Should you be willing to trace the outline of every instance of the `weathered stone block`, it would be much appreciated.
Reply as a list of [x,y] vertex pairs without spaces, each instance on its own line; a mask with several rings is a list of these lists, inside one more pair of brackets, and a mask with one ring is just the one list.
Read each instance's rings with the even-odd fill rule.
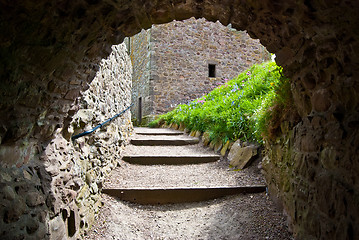
[[67,232],[65,224],[62,218],[62,216],[57,216],[49,221],[50,240],[66,240],[67,238]]
[[4,198],[11,201],[12,199],[13,201],[16,197],[16,193],[11,186],[4,186],[1,191],[2,191]]
[[325,112],[329,109],[331,105],[331,100],[330,102],[331,96],[331,95],[329,91],[325,89],[321,89],[314,92],[314,93],[312,97],[312,105],[315,111],[320,112]]
[[30,207],[34,207],[38,205],[44,204],[45,202],[44,195],[37,191],[31,191],[27,193],[26,198],[26,204]]
[[218,142],[217,140],[215,144],[214,145],[214,150],[215,152],[219,152],[221,150],[222,146],[222,142],[220,139]]
[[194,137],[199,138],[200,137],[202,133],[199,131],[195,131]]
[[97,176],[96,177],[96,172],[92,170],[91,170],[87,172],[86,175],[86,182],[89,186],[90,185],[95,181]]
[[228,158],[230,162],[230,165],[237,168],[242,169],[249,165],[251,160],[258,154],[257,150],[259,146],[253,146],[241,147],[239,143],[235,143],[232,147],[229,153]]
[[86,186],[85,184],[79,192],[78,191],[77,198],[77,202],[79,202],[84,199],[86,199],[89,195],[89,187],[86,183]]
[[221,152],[220,152],[223,157],[226,153],[230,144],[230,143],[229,139],[224,145],[222,148]]
[[8,207],[4,210],[4,214],[3,221],[6,223],[10,223],[18,221],[23,215],[29,212],[26,205],[22,199],[20,198],[16,198],[15,200],[10,203],[4,205]]
[[210,136],[209,132],[204,132],[202,136],[202,141],[205,147],[206,146],[209,144],[210,140]]
[[215,145],[215,141],[211,141],[209,144],[209,148],[214,149]]
[[38,221],[33,218],[29,217],[26,221],[26,232],[31,235],[32,234],[33,234],[39,229],[39,225]]

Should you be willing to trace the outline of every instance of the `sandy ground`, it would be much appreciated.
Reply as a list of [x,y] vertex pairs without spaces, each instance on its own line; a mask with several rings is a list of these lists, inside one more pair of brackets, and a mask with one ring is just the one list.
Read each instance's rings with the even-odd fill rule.
[[[274,204],[265,193],[257,193],[232,196],[203,202],[150,206],[152,205],[142,205],[120,201],[104,194],[102,195],[104,205],[96,219],[96,223],[88,233],[85,239],[115,239],[119,240],[162,239],[241,239],[245,240],[256,239],[293,239],[286,226],[285,218],[281,212],[277,210]],[[135,165],[120,161],[120,166],[114,170],[104,184],[104,188],[119,187],[123,188],[140,187],[172,187],[237,186],[266,184],[257,166],[260,160],[255,161],[250,168],[240,171],[235,171],[228,167],[228,160],[222,157],[219,161],[212,163],[171,166],[160,165],[154,166]],[[194,146],[141,148],[130,146],[126,149],[128,154],[156,154],[165,151],[167,155],[180,153],[186,155],[201,154],[213,154],[213,151],[204,148],[199,144]]]

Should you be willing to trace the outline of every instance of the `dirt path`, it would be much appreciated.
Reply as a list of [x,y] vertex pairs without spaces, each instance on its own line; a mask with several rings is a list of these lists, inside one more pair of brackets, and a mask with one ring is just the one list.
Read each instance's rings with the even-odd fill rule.
[[[104,194],[102,195],[104,205],[96,219],[96,223],[84,239],[118,239],[122,240],[149,239],[242,239],[293,239],[285,224],[285,218],[275,207],[273,203],[265,193],[257,193],[255,194],[245,194],[227,197],[203,202],[160,205],[143,205],[125,202]],[[221,158],[221,160],[214,163],[195,164],[176,166],[149,166],[135,165],[120,161],[120,167],[114,170],[106,181],[104,185],[108,187],[120,186],[128,188],[149,186],[154,187],[164,187],[172,186],[191,187],[195,186],[240,185],[263,184],[264,180],[257,167],[258,162],[254,163],[251,167],[242,171],[233,171],[228,168],[227,159]],[[214,154],[209,150],[204,148],[200,145],[173,147],[160,147],[150,148],[146,147],[136,148],[129,146],[126,151],[132,154],[156,154],[165,151],[167,155],[172,153],[193,154]]]
[[119,239],[123,240],[138,239],[176,239],[180,240],[187,239],[240,239],[247,240],[251,239],[256,240],[266,239],[279,240],[292,238],[285,225],[285,220],[281,213],[275,210],[273,203],[269,200],[265,193],[237,196],[233,196],[205,202],[156,206],[141,205],[123,202],[117,200],[109,196],[103,196],[105,204],[96,220],[97,224],[85,239]]

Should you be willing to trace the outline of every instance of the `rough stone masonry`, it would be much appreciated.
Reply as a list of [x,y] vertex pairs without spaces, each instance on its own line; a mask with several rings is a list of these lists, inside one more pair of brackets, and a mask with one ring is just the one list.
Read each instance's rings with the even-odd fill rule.
[[[51,218],[59,220],[56,205],[56,200],[46,195],[53,179],[44,161],[37,161],[39,155],[43,155],[48,146],[56,137],[57,133],[64,137],[68,136],[65,126],[69,125],[76,111],[74,101],[93,79],[98,68],[100,60],[110,54],[112,45],[121,43],[125,36],[132,36],[144,29],[150,28],[152,24],[158,24],[195,17],[202,17],[214,22],[218,20],[226,27],[230,22],[233,28],[247,31],[252,38],[259,39],[269,52],[277,54],[276,62],[283,67],[285,75],[291,79],[291,90],[300,118],[299,122],[283,121],[281,128],[282,136],[267,146],[267,159],[264,165],[271,194],[278,196],[290,220],[297,239],[356,239],[359,233],[359,175],[359,60],[358,1],[340,0],[327,1],[315,0],[262,0],[234,1],[212,0],[137,0],[109,1],[87,0],[71,1],[67,0],[45,1],[24,0],[20,1],[1,1],[0,6],[0,100],[1,178],[2,204],[1,209],[2,229],[16,229],[30,239],[40,232],[49,238],[53,235],[49,228]],[[72,226],[77,226],[76,212],[70,208],[62,213],[68,224],[67,230],[70,236],[77,233]],[[24,191],[20,185],[32,187]],[[94,180],[89,173],[88,184]],[[54,184],[53,190],[63,191]],[[32,213],[28,208],[39,209]],[[70,174],[70,181],[75,178]]]
[[[102,60],[99,70],[87,90],[83,92],[81,97],[77,99],[71,108],[75,113],[70,122],[56,129],[51,140],[44,142],[37,142],[33,139],[24,146],[28,151],[24,157],[26,162],[14,166],[2,163],[0,174],[1,183],[0,188],[1,198],[0,233],[2,239],[56,239],[79,238],[93,224],[95,215],[101,206],[100,192],[102,187],[102,182],[112,169],[117,166],[117,161],[120,157],[132,127],[129,111],[91,135],[70,142],[71,136],[89,130],[120,112],[131,104],[131,84],[132,68],[125,44],[112,46],[112,52],[107,59]],[[11,158],[17,160],[18,149],[10,146],[2,146],[0,153],[2,161]],[[43,127],[46,123],[44,117],[37,124]]]

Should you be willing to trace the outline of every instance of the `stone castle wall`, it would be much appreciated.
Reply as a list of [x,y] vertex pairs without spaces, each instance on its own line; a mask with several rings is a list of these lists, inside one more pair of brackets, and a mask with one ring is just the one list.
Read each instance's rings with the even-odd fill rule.
[[[72,109],[75,113],[71,122],[56,130],[50,142],[30,142],[26,147],[25,163],[15,166],[2,163],[0,169],[0,194],[1,198],[0,219],[0,234],[2,239],[48,239],[50,235],[52,239],[75,239],[85,232],[93,223],[95,215],[101,206],[100,194],[102,182],[109,172],[115,167],[132,128],[130,112],[128,111],[123,115],[91,135],[80,138],[72,142],[70,138],[74,134],[89,130],[118,113],[130,105],[131,89],[131,64],[124,45],[113,46],[113,50],[109,57],[101,62],[99,71],[87,90],[82,95]],[[15,146],[9,146],[6,148],[2,147],[0,153],[1,159],[13,157],[20,150]]]
[[[142,31],[129,39],[129,53],[131,60],[133,68],[132,95],[132,102],[134,105],[131,110],[133,120],[135,121],[143,116],[147,115],[151,113],[153,108],[153,104],[151,94],[150,76],[151,72],[151,42],[150,44],[151,30],[142,30]],[[141,103],[141,109],[139,106]]]
[[[151,57],[150,58],[150,64],[147,57],[147,66],[150,65],[146,70],[151,72],[139,81],[139,76],[134,76],[134,81],[142,82],[142,87],[151,89],[144,94],[146,106],[152,104],[151,108],[143,108],[144,115],[164,113],[172,109],[179,104],[186,103],[199,97],[207,93],[220,84],[223,84],[226,80],[236,77],[239,73],[255,63],[260,63],[270,59],[270,55],[258,41],[251,38],[245,32],[236,30],[225,26],[218,22],[215,23],[209,22],[204,19],[197,19],[192,18],[184,21],[175,21],[170,23],[159,25],[153,25],[146,35],[141,35],[133,37],[133,39],[144,38],[148,39],[150,33],[150,40],[149,45]],[[132,54],[142,54],[131,58],[143,57],[146,53],[140,53],[143,49],[143,41],[137,45],[135,41],[132,47],[140,50]],[[209,77],[209,64],[215,65],[215,77]],[[137,67],[135,62],[133,67],[142,73],[145,68],[140,65]],[[133,111],[137,111],[138,107],[136,104]],[[138,91],[135,85],[134,86],[134,91]]]

